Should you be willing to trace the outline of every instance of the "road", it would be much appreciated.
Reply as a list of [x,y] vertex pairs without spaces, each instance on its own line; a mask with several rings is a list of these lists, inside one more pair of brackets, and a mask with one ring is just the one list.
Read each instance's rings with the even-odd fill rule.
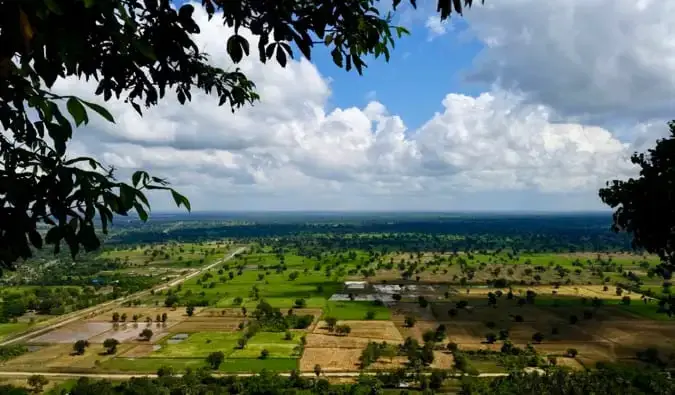
[[[148,377],[153,378],[158,376],[155,374],[119,374],[97,373],[66,373],[44,372],[37,372],[7,371],[5,372],[0,372],[0,377],[5,378],[26,378],[35,375],[41,375],[48,378],[52,377],[65,378],[75,378],[84,377],[97,379],[120,380],[128,380],[134,377]],[[357,377],[362,374],[367,375],[376,375],[376,372],[323,372],[320,377],[333,377],[340,378]],[[226,374],[214,373],[214,377],[234,376],[239,377],[248,377],[255,376],[255,373],[234,373]],[[509,375],[508,373],[482,373],[475,377],[491,378],[492,377],[505,377]],[[314,372],[304,372],[299,375],[303,377],[315,377]],[[461,377],[467,375],[460,373],[450,373],[447,377]],[[280,376],[288,377],[291,373],[279,373]],[[428,372],[424,375],[431,375]]]
[[205,272],[218,265],[231,259],[248,248],[244,246],[237,249],[221,259],[215,262],[165,284],[159,285],[151,289],[142,291],[123,297],[64,315],[53,319],[56,321],[32,330],[19,336],[5,340],[0,342],[0,346],[4,346],[23,341],[76,321],[95,311],[109,307],[121,304],[127,301],[135,299],[148,295],[153,291],[160,291],[180,284]]

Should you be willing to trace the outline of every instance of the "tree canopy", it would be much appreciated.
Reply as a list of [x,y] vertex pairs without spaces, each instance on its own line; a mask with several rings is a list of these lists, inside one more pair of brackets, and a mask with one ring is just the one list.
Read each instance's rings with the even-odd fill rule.
[[667,138],[660,139],[655,146],[646,153],[635,153],[630,160],[640,168],[639,176],[624,181],[616,180],[609,182],[606,187],[600,190],[599,195],[603,202],[615,210],[613,216],[613,230],[631,233],[633,246],[659,255],[663,262],[661,266],[662,274],[669,279],[675,267],[675,121],[669,122],[670,134]]
[[[177,205],[190,209],[190,201],[170,187],[167,180],[153,176],[141,170],[134,173],[130,183],[117,181],[114,170],[92,157],[71,157],[67,149],[75,128],[86,125],[95,113],[112,123],[114,117],[100,104],[52,91],[58,79],[75,78],[96,81],[94,94],[104,102],[114,98],[129,103],[139,114],[172,93],[181,104],[190,100],[194,90],[218,96],[219,105],[227,105],[233,110],[259,100],[254,84],[239,69],[225,70],[210,64],[207,54],[200,51],[193,39],[201,30],[193,18],[194,5],[186,4],[177,9],[167,0],[27,0],[0,2],[0,122],[4,130],[0,135],[0,268],[12,268],[17,260],[31,257],[31,246],[38,248],[50,243],[57,252],[64,241],[74,257],[81,248],[88,251],[98,248],[97,220],[104,234],[115,215],[127,215],[135,211],[142,220],[147,220],[150,205],[145,193],[150,190],[168,190]],[[299,52],[309,60],[316,45],[327,47],[337,67],[362,73],[368,56],[389,58],[396,38],[408,32],[404,28],[392,26],[392,14],[381,15],[378,0],[312,0],[244,1],[202,0],[202,6],[211,18],[220,18],[223,24],[233,29],[233,35],[223,38],[223,44],[235,65],[252,52],[251,44],[255,45],[261,62],[274,61],[283,66]],[[438,0],[437,10],[443,20],[471,5],[472,0]],[[252,44],[240,33],[249,30],[257,42]],[[394,10],[402,0],[392,0]]]

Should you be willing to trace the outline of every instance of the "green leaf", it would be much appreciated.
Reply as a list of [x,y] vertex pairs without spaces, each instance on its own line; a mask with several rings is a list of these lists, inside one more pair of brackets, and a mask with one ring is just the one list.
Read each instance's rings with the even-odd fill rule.
[[108,110],[101,106],[95,103],[89,102],[83,100],[82,102],[88,107],[93,110],[108,121],[112,123],[116,123],[115,122],[113,117]]
[[147,172],[143,171],[136,171],[132,176],[132,182],[134,186],[138,187],[139,183],[140,183],[141,179],[146,180],[147,180],[148,176]]
[[337,66],[342,68],[343,66],[343,57],[341,52],[340,52],[338,46],[331,51],[331,54],[334,62]]
[[120,184],[120,198],[124,211],[127,211],[133,207],[135,201],[135,197],[136,193],[135,189],[126,184]]
[[189,202],[187,198],[184,196],[175,191],[175,190],[171,189],[172,196],[178,208],[182,205],[189,211],[191,211],[191,207]]
[[243,53],[242,48],[238,42],[238,35],[230,36],[227,42],[227,51],[231,58],[234,63],[239,63],[243,57]]
[[148,214],[141,204],[137,203],[135,203],[134,206],[135,209],[138,214],[140,219],[144,222],[147,221],[148,217]]
[[84,107],[76,97],[70,97],[67,102],[67,107],[68,111],[75,121],[77,127],[83,123],[87,124],[88,118]]
[[285,51],[284,51],[282,46],[278,45],[280,46],[277,46],[276,57],[277,62],[283,67],[285,67],[287,62],[287,57]]

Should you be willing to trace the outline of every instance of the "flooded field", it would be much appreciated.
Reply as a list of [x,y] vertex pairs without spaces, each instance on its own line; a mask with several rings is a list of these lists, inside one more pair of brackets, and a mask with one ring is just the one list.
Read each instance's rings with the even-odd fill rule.
[[55,343],[59,344],[68,343],[73,343],[78,340],[86,340],[112,329],[112,323],[96,322],[77,322],[54,330],[32,339],[28,342],[33,343]]

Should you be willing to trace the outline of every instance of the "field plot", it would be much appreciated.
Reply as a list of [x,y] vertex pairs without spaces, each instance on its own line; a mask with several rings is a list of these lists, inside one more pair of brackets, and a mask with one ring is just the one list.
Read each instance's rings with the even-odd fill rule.
[[149,342],[155,343],[159,341],[168,334],[169,329],[175,324],[167,323],[160,323],[148,324],[144,323],[138,324],[129,323],[118,326],[100,334],[88,339],[90,343],[103,343],[106,339],[111,338],[115,339],[122,343],[139,342],[141,332],[146,329],[152,330],[153,335]]
[[216,317],[212,318],[193,317],[180,322],[172,327],[172,332],[179,333],[186,332],[190,333],[197,332],[232,332],[237,330],[240,323],[246,321],[243,317],[239,319],[228,317]]
[[161,344],[161,348],[148,356],[154,358],[184,358],[188,357],[197,358],[204,358],[213,351],[221,351],[228,356],[234,350],[237,340],[241,335],[237,333],[227,332],[203,332],[189,335],[186,340],[173,344],[169,344],[170,339]]
[[378,320],[389,320],[391,317],[391,312],[386,306],[378,305],[372,302],[358,301],[328,301],[326,304],[326,309],[324,312],[324,317],[333,317],[339,320],[361,320],[365,319],[368,313],[372,312],[375,314],[373,319]]
[[321,366],[322,371],[351,371],[358,370],[359,366],[359,359],[362,349],[344,348],[306,348],[300,361],[299,367],[301,371],[312,371],[317,364]]
[[[393,322],[389,321],[338,321],[337,325],[347,325],[351,328],[351,332],[345,337],[352,338],[365,338],[379,341],[396,342],[401,342],[404,340],[400,333],[397,329]],[[313,332],[315,334],[329,335],[330,333],[325,321],[320,321],[316,326]]]
[[66,343],[71,344],[78,340],[87,340],[102,333],[112,329],[112,324],[100,322],[75,322],[62,327],[61,327],[37,337],[28,341],[31,343]]
[[[84,355],[74,355],[72,345],[59,344],[44,347],[28,353],[6,362],[1,365],[4,370],[33,370],[37,371],[62,370],[88,370],[96,368],[99,363],[115,357],[106,353],[104,348],[99,345],[93,345],[86,349]],[[118,352],[122,353],[134,346],[128,345],[119,345]]]
[[229,356],[229,358],[258,358],[263,350],[267,350],[269,354],[268,358],[294,358],[298,356],[299,337],[297,336],[290,340],[284,340],[284,333],[270,332],[260,332],[251,338],[243,349],[234,350]]

